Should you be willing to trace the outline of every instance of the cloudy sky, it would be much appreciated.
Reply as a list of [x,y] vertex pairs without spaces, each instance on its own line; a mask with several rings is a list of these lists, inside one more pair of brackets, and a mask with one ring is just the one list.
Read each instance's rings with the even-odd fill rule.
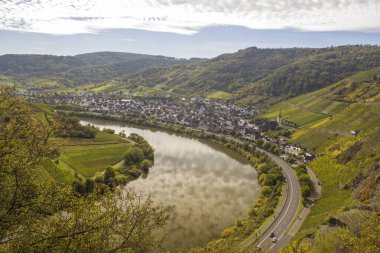
[[59,0],[0,0],[0,54],[11,53],[29,53],[74,54],[101,50],[134,52],[169,55],[179,57],[210,57],[226,52],[231,52],[248,46],[269,47],[290,47],[299,46],[317,47],[347,44],[378,44],[380,40],[380,0],[220,0],[216,1],[204,0]]

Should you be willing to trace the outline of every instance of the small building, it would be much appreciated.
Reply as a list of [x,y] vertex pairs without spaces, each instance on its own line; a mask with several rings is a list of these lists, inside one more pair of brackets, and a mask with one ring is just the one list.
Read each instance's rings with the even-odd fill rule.
[[292,146],[285,146],[284,151],[287,153],[292,154],[298,156],[302,153],[302,149],[298,147]]
[[313,154],[311,154],[306,152],[304,153],[302,159],[303,157],[303,162],[309,162],[315,159],[317,157]]
[[352,137],[356,137],[357,133],[357,131],[353,130],[351,130],[350,133]]

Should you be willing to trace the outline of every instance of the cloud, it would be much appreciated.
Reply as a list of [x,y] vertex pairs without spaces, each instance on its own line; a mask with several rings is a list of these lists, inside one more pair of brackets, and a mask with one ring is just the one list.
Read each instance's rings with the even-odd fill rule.
[[133,42],[136,40],[129,38],[123,38],[122,41],[129,42]]
[[311,31],[380,31],[380,20],[377,15],[380,11],[380,5],[379,0],[257,0],[220,0],[216,1],[202,0],[131,0],[125,1],[111,0],[0,0],[0,29],[16,30],[52,34],[65,34],[94,33],[104,29],[130,28],[192,35],[202,28],[213,25],[233,25],[242,26],[254,29],[278,29],[291,27],[297,29]]

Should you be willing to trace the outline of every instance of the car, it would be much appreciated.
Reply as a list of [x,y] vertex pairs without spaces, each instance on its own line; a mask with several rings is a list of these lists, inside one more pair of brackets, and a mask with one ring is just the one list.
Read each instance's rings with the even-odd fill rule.
[[271,241],[273,242],[271,243],[275,243],[279,240],[275,237],[273,237]]
[[271,232],[269,236],[271,238],[273,238],[275,236],[274,232]]

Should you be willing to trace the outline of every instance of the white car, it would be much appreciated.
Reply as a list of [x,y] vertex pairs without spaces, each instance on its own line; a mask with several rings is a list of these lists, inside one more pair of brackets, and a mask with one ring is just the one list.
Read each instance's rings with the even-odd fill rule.
[[271,241],[273,242],[271,243],[275,243],[279,240],[275,237],[273,237]]

